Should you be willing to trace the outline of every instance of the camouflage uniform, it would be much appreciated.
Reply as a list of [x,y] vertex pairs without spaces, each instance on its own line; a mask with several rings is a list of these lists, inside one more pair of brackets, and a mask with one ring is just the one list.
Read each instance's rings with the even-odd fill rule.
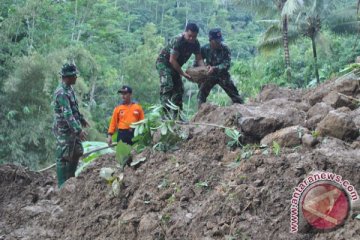
[[238,91],[230,77],[229,71],[231,60],[231,53],[229,48],[225,44],[221,43],[221,47],[218,49],[211,49],[210,44],[204,45],[201,49],[201,54],[203,58],[206,65],[214,66],[215,70],[211,77],[208,80],[201,84],[199,84],[199,92],[197,97],[199,106],[205,102],[212,88],[217,84],[221,86],[234,103],[243,103],[243,101],[238,92]]
[[182,100],[184,92],[184,88],[182,80],[180,75],[171,65],[169,61],[170,59],[170,54],[175,54],[178,56],[177,60],[180,66],[181,66],[188,61],[192,54],[200,54],[200,45],[197,39],[195,43],[190,43],[186,41],[182,34],[177,36],[170,40],[166,47],[162,49],[156,62],[156,68],[160,76],[160,100],[162,105],[167,109],[166,104],[169,100],[182,109]]
[[75,94],[73,88],[63,83],[61,83],[54,92],[53,101],[52,105],[53,105],[55,114],[54,117],[53,132],[57,140],[56,153],[57,175],[59,188],[68,179],[75,176],[75,172],[78,164],[79,159],[83,153],[83,149],[79,135],[81,133],[82,129],[81,125],[85,120],[80,112]]

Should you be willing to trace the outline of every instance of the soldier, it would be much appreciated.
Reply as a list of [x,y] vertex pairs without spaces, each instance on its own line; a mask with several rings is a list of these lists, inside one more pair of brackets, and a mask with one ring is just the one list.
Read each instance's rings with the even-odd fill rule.
[[208,72],[210,76],[205,82],[199,85],[198,102],[199,108],[202,103],[206,102],[207,97],[213,87],[218,83],[224,90],[234,103],[243,103],[242,99],[238,92],[238,91],[230,77],[229,71],[230,67],[231,59],[231,54],[229,49],[223,42],[222,44],[223,39],[220,27],[209,31],[209,44],[204,45],[201,49],[201,55],[209,69]]
[[62,78],[62,82],[57,88],[54,93],[53,100],[53,105],[55,114],[54,119],[53,132],[57,140],[56,153],[57,176],[59,189],[63,185],[66,180],[75,176],[75,173],[79,160],[83,153],[83,148],[81,142],[85,140],[87,133],[82,128],[90,126],[79,111],[77,100],[72,85],[76,84],[77,74],[77,67],[73,64],[64,64],[60,73]]
[[108,133],[108,138],[107,140],[109,147],[112,143],[112,136],[116,130],[118,134],[117,137],[117,142],[121,140],[125,143],[132,145],[133,144],[132,139],[134,136],[134,132],[130,125],[134,123],[144,119],[144,113],[142,107],[138,104],[134,103],[131,98],[132,96],[132,88],[128,86],[123,86],[117,93],[121,93],[122,97],[123,103],[115,108],[113,112],[112,118],[109,126]]
[[[179,107],[180,111],[182,108],[182,101],[184,90],[184,88],[181,77],[182,76],[188,79],[192,78],[180,68],[188,61],[192,54],[195,54],[195,60],[199,66],[203,66],[204,63],[200,53],[200,45],[197,36],[199,29],[195,23],[188,23],[184,32],[170,40],[166,47],[162,49],[156,62],[156,67],[160,77],[160,100],[165,110],[169,111],[169,108],[165,105],[170,101]],[[174,119],[179,113],[174,110],[173,115]]]

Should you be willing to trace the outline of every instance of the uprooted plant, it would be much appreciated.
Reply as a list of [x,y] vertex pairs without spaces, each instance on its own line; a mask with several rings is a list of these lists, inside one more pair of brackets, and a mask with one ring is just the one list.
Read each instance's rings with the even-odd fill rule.
[[138,122],[132,124],[131,127],[135,128],[134,135],[135,149],[139,152],[143,150],[144,148],[149,146],[156,150],[163,151],[169,151],[178,149],[178,143],[188,138],[188,132],[184,130],[183,125],[191,125],[200,126],[198,125],[221,128],[224,129],[225,133],[229,138],[227,146],[232,148],[241,147],[242,145],[240,141],[242,134],[236,128],[232,128],[210,123],[203,123],[191,122],[191,123],[183,121],[185,115],[178,106],[169,101],[166,109],[159,105],[152,105],[146,115],[146,118]]

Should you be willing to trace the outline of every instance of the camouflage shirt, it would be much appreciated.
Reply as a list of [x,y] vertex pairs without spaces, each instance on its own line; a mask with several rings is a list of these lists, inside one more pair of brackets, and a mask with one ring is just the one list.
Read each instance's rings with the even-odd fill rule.
[[177,36],[170,40],[166,46],[162,49],[157,60],[157,62],[164,63],[168,65],[169,63],[170,58],[170,54],[173,54],[178,56],[177,60],[180,66],[181,66],[188,61],[192,54],[199,54],[200,52],[200,44],[198,40],[195,41],[195,43],[191,43],[186,41],[183,35],[183,34]]
[[210,44],[207,44],[202,47],[201,48],[201,54],[203,58],[206,65],[208,65],[216,67],[215,72],[215,73],[219,74],[223,74],[228,73],[228,72],[230,68],[231,58],[231,54],[230,50],[225,44],[221,43],[221,47],[218,49],[211,49]]
[[80,114],[78,105],[76,97],[74,91],[72,87],[63,83],[55,90],[52,104],[54,108],[55,115],[54,116],[54,121],[53,130],[55,135],[64,135],[79,134],[82,130],[81,126],[81,122],[84,121],[82,114]]

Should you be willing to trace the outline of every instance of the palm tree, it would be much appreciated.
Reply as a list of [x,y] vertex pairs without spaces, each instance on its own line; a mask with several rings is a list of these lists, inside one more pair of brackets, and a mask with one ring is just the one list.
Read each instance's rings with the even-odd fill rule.
[[[289,21],[290,19],[303,3],[303,0],[271,0],[273,1],[265,0],[237,0],[236,2],[254,11],[259,14],[274,13],[280,14],[281,16],[280,20],[263,20],[263,22],[272,22],[271,26],[267,30],[264,34],[262,40],[259,45],[259,50],[269,50],[275,47],[280,43],[282,44],[284,51],[284,58],[286,71],[289,83],[291,79],[291,67],[290,60],[289,41],[293,41],[293,35],[294,31],[289,32]],[[282,37],[274,37],[274,33],[281,33]]]
[[[331,31],[338,33],[352,33],[360,31],[360,21],[354,19],[356,15],[354,6],[347,6],[343,9],[333,11],[344,6],[333,0],[322,1],[324,0],[307,0],[298,2],[296,7],[283,5],[282,23],[284,24],[284,17],[286,20],[286,14],[283,12],[290,11],[292,17],[296,10],[297,14],[295,24],[288,24],[286,28],[282,27],[279,20],[264,20],[260,22],[266,22],[272,24],[263,35],[263,37],[260,41],[259,46],[259,51],[271,51],[280,47],[284,47],[285,58],[288,51],[286,41],[289,43],[293,42],[302,36],[308,37],[311,39],[314,61],[314,70],[317,82],[319,83],[320,79],[319,78],[317,59],[317,47],[316,42],[321,36],[321,27],[323,23],[328,25]],[[295,3],[287,2],[289,4],[294,4]],[[358,4],[360,4],[360,0],[358,0]],[[288,33],[284,34],[285,30]],[[286,35],[287,39],[283,36]]]
[[[299,14],[296,21],[299,33],[311,39],[314,61],[314,69],[317,83],[320,83],[317,60],[317,49],[316,40],[320,37],[322,24],[326,24],[329,26],[330,30],[336,33],[354,33],[360,31],[360,21],[354,18],[356,15],[354,6],[348,6],[343,9],[335,9],[341,5],[335,1],[331,0],[314,0],[312,1],[308,0]],[[360,0],[358,2],[360,5]]]

